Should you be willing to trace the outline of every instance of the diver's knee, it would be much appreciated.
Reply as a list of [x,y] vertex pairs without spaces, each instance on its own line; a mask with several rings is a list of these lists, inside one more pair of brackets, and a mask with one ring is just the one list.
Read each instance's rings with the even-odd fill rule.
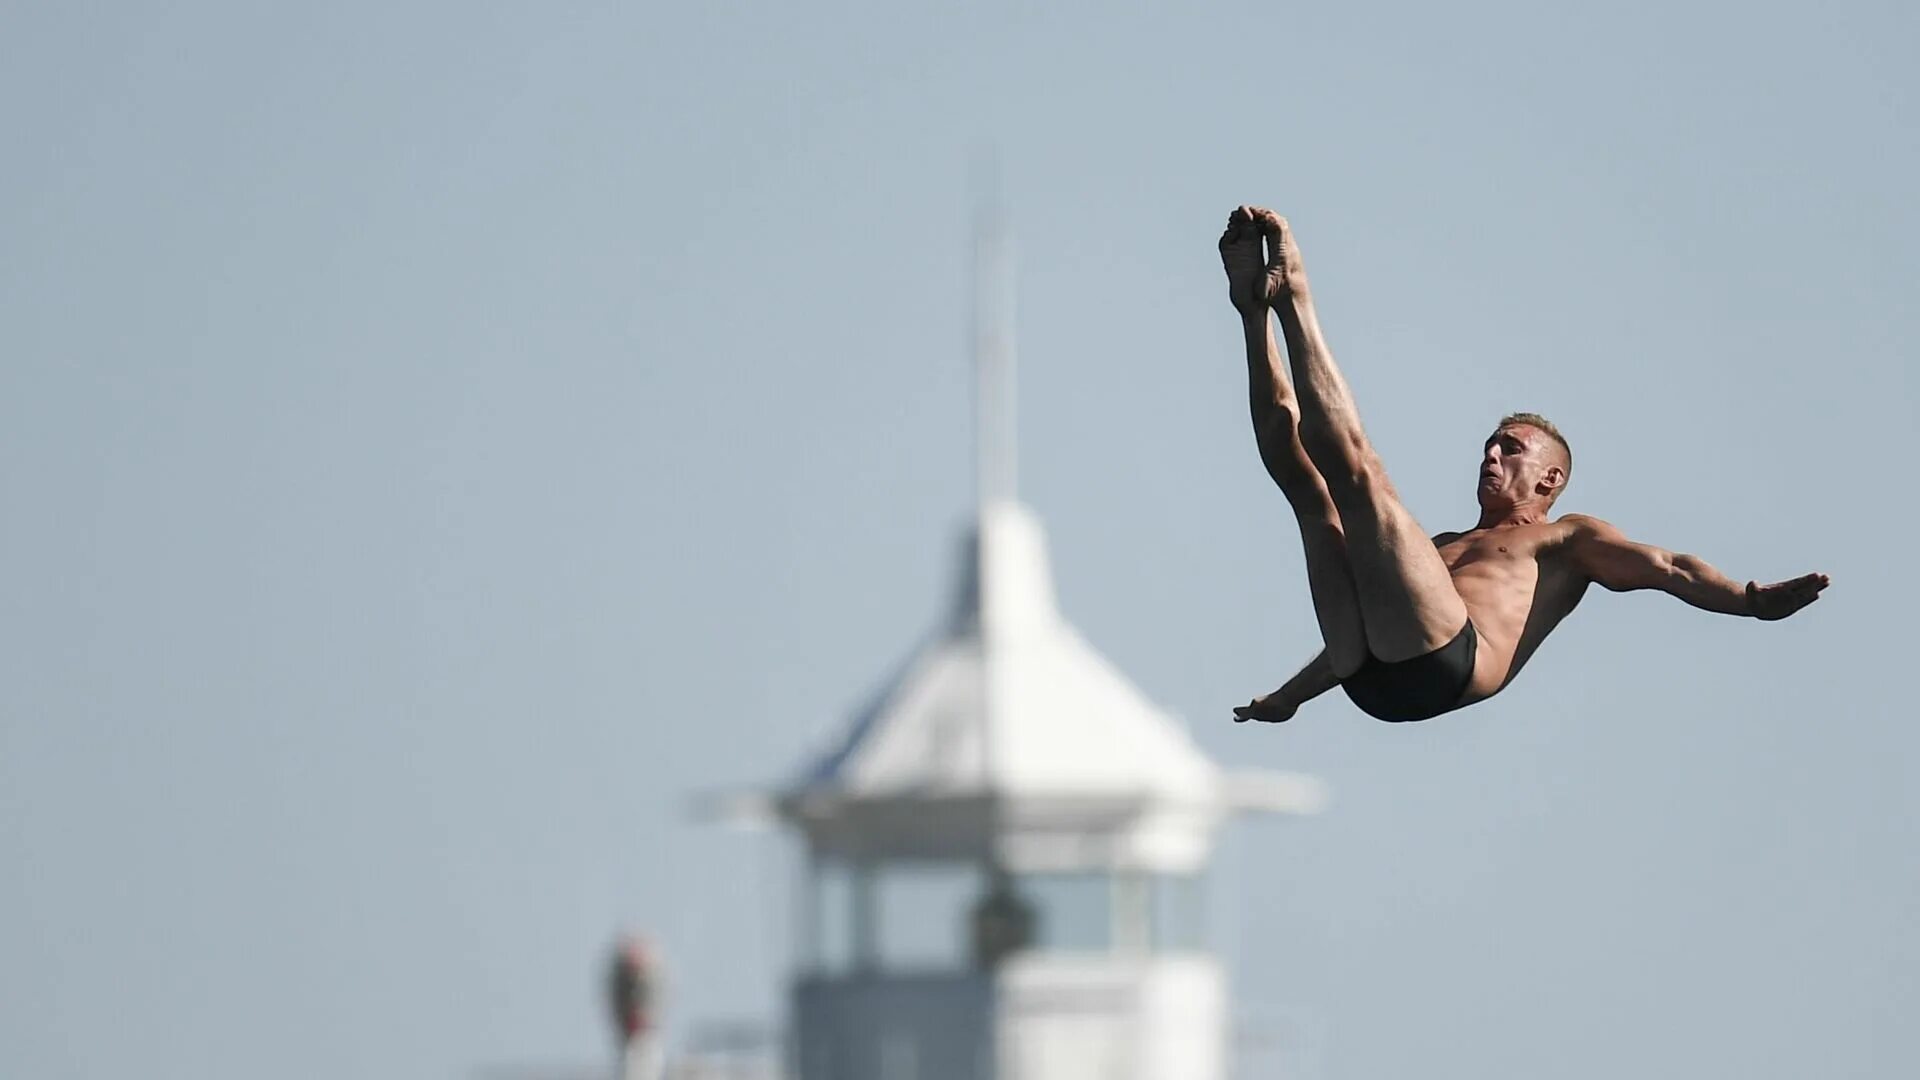
[[1322,422],[1303,422],[1301,430],[1302,442],[1313,463],[1330,486],[1356,490],[1369,490],[1385,480],[1384,466],[1364,434],[1356,425],[1333,425]]

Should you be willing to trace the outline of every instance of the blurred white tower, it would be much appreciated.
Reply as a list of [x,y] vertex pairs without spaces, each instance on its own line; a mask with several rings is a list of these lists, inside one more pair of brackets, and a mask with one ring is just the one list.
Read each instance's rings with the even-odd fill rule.
[[791,1001],[799,1080],[1223,1080],[1227,1029],[1223,972],[1203,941],[1199,887],[1218,825],[1234,811],[1313,812],[1322,790],[1311,778],[1275,773],[1224,774],[1194,746],[1185,732],[1087,644],[1056,609],[1044,536],[1036,517],[1015,500],[1009,256],[997,221],[980,238],[977,310],[979,520],[966,550],[953,616],[855,722],[844,742],[779,797],[779,813],[803,834],[808,855],[801,916],[803,954]]

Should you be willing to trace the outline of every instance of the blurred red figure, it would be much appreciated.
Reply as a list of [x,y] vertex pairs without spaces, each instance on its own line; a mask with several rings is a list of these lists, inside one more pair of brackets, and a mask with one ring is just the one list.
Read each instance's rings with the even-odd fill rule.
[[653,1029],[655,1022],[653,1012],[656,1002],[655,956],[651,947],[644,938],[628,935],[617,944],[609,979],[610,1000],[622,1043],[629,1043]]
[[664,1070],[657,1027],[661,977],[658,954],[643,937],[628,935],[617,944],[610,975],[609,995],[620,1037],[619,1076],[624,1080],[659,1080]]

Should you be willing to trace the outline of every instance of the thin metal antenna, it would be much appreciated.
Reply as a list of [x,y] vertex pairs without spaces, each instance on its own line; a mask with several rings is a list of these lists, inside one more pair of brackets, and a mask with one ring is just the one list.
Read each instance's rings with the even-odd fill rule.
[[[1015,498],[1015,427],[1012,252],[1001,195],[998,158],[989,150],[976,156],[974,175],[974,284],[973,295],[975,386],[974,392],[976,509],[975,566],[981,650],[981,754],[991,776],[1000,747],[997,726],[997,654],[999,649],[996,610],[999,602],[994,512],[997,504]],[[999,817],[998,800],[989,803],[989,817]],[[998,853],[989,857],[989,872],[998,866]]]
[[997,161],[990,155],[983,155],[976,167],[975,188],[974,315],[976,494],[980,511],[996,501],[1011,500],[1016,497],[1017,463],[1013,257],[1005,210],[1001,200]]

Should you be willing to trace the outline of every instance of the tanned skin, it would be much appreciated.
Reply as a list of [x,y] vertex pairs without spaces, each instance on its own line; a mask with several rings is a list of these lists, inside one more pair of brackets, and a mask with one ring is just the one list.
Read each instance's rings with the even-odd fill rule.
[[[1707,611],[1772,620],[1786,618],[1815,601],[1830,582],[1819,572],[1768,585],[1736,583],[1699,558],[1632,541],[1606,521],[1575,513],[1551,520],[1550,509],[1566,482],[1570,462],[1560,443],[1532,424],[1503,425],[1484,444],[1477,489],[1479,520],[1471,530],[1429,537],[1402,505],[1363,430],[1352,398],[1321,333],[1301,255],[1287,221],[1267,209],[1243,206],[1232,212],[1219,244],[1233,306],[1241,316],[1248,360],[1251,414],[1261,461],[1294,510],[1302,534],[1310,589],[1325,649],[1284,686],[1233,711],[1237,720],[1286,721],[1307,701],[1336,687],[1372,658],[1394,663],[1431,653],[1451,641],[1471,618],[1479,639],[1472,679],[1454,709],[1487,699],[1508,685],[1550,632],[1576,607],[1591,583],[1615,591],[1657,589]],[[1277,316],[1286,350],[1283,357],[1268,313]]]

